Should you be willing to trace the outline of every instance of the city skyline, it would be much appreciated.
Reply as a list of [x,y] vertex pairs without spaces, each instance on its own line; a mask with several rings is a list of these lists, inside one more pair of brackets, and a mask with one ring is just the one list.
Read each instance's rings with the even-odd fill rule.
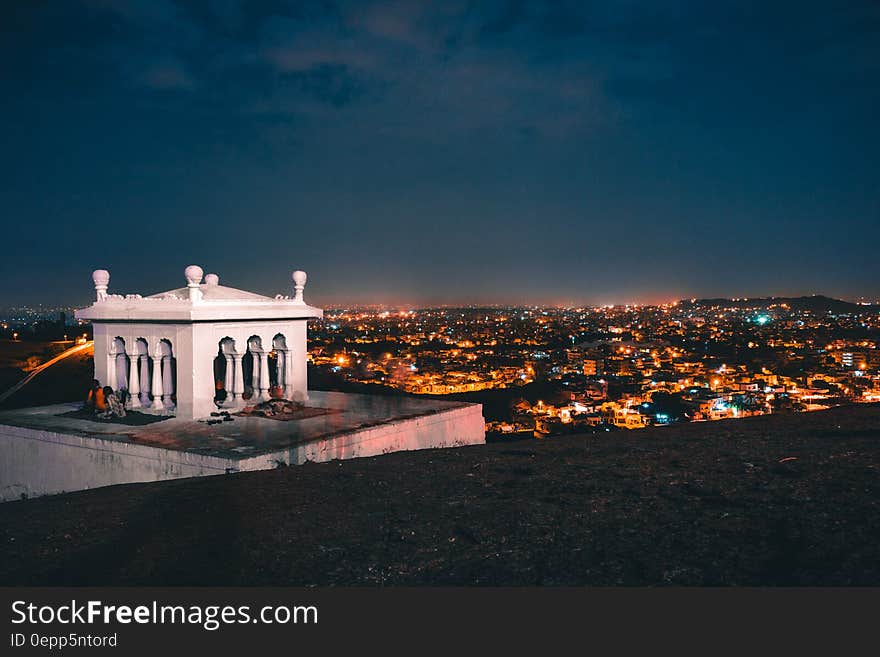
[[[603,302],[595,302],[588,300],[565,300],[559,301],[537,300],[490,300],[421,302],[404,300],[394,301],[344,300],[324,300],[320,302],[323,307],[334,310],[351,309],[378,309],[390,311],[482,308],[565,309],[588,308],[659,307],[675,305],[682,302],[716,300],[739,301],[767,301],[793,299],[820,298],[867,306],[880,305],[880,299],[863,296],[855,297],[838,297],[819,293],[787,295],[779,294],[747,295],[724,297],[716,295],[710,295],[703,297],[680,297],[653,301],[631,300],[622,300]],[[19,304],[8,304],[0,307],[3,312],[16,311],[28,309],[35,312],[43,310],[50,315],[59,312],[72,312],[76,309],[91,305],[92,299],[84,298],[80,302],[46,303],[36,300]],[[273,290],[264,290],[264,294],[275,294]]]
[[233,287],[284,293],[292,269],[306,269],[321,303],[449,304],[454,303],[658,303],[681,298],[820,294],[851,299],[880,297],[880,279],[870,276],[880,232],[877,158],[880,130],[874,118],[880,98],[880,11],[874,3],[684,3],[662,7],[649,3],[293,3],[89,2],[3,4],[1,119],[9,127],[0,172],[8,249],[0,265],[0,297],[8,304],[85,302],[92,269],[107,268],[118,291],[149,293],[178,286],[184,266],[197,262]]

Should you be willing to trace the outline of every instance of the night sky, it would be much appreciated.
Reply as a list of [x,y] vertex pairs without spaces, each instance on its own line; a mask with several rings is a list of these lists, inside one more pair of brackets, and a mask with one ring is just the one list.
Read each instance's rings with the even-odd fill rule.
[[304,268],[310,276],[305,298],[313,303],[376,302],[419,304],[463,302],[595,303],[667,301],[685,297],[823,293],[847,298],[880,297],[880,2],[456,2],[104,1],[5,2],[0,10],[0,117],[3,133],[0,197],[5,248],[0,263],[0,303],[82,303],[92,298],[91,271],[99,266],[111,270],[111,292],[151,293],[184,285],[183,268],[192,262],[220,275],[221,283],[265,293],[291,293],[290,270]]

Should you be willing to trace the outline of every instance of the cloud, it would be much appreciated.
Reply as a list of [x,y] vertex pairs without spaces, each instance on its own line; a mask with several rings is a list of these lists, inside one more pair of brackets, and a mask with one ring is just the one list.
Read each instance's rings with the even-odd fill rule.
[[383,64],[377,53],[350,39],[340,38],[320,33],[297,33],[286,39],[275,38],[260,46],[260,56],[267,64],[280,73],[303,72],[320,66],[343,66],[352,70],[376,70]]
[[[257,44],[258,58],[285,82],[293,81],[301,93],[337,107],[360,105],[366,120],[375,122],[380,133],[407,138],[421,132],[424,139],[443,139],[456,134],[468,135],[481,131],[499,132],[505,130],[524,135],[563,137],[594,126],[607,110],[608,100],[577,43],[561,44],[580,31],[551,25],[569,10],[551,4],[511,19],[511,29],[530,29],[533,35],[528,40],[488,37],[483,27],[500,12],[510,11],[517,3],[421,2],[359,2],[337,6],[336,11],[302,18],[275,16],[265,22]],[[277,95],[290,108],[292,99],[280,89]],[[369,110],[362,103],[370,100]]]
[[187,91],[195,88],[195,81],[182,65],[172,60],[147,66],[140,79],[146,87],[159,91]]
[[360,10],[353,13],[350,20],[354,25],[363,29],[373,36],[418,46],[423,45],[423,32],[420,28],[419,23],[427,3],[399,1],[374,4],[364,4]]
[[537,136],[566,136],[591,127],[606,109],[607,101],[576,31],[552,27],[568,10],[553,3],[541,5],[500,2],[478,3],[453,0],[445,2],[314,2],[206,5],[156,0],[85,0],[86,24],[100,17],[103,37],[76,45],[73,61],[95,73],[95,60],[113,70],[100,82],[106,92],[154,92],[156,103],[195,103],[201,111],[297,116],[306,113],[330,129],[340,120],[338,113],[320,113],[328,107],[358,110],[363,129],[403,138],[422,132],[423,139],[438,140],[485,131]]

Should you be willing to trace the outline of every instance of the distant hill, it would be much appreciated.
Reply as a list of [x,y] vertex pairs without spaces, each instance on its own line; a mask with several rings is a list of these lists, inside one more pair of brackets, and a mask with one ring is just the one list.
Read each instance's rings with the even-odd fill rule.
[[729,308],[756,309],[763,309],[771,306],[784,304],[794,310],[802,310],[820,313],[828,312],[845,313],[873,312],[880,308],[876,305],[862,305],[821,295],[813,295],[811,296],[789,297],[762,297],[733,299],[719,298],[684,300],[680,302],[680,306],[699,308],[720,306]]

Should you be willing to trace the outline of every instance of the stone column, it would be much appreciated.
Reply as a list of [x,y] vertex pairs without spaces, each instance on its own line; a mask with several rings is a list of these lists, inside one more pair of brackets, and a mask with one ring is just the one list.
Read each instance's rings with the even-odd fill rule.
[[260,357],[259,396],[261,400],[266,401],[270,399],[269,389],[270,383],[268,360],[268,353],[264,352],[260,352]]
[[142,383],[140,397],[141,406],[146,407],[150,406],[149,391],[150,376],[149,371],[149,357],[146,355],[140,355],[140,380]]
[[172,367],[173,361],[171,356],[164,355],[162,359],[163,403],[164,407],[170,410],[174,408],[174,404],[172,397],[174,390]]
[[153,356],[152,361],[153,366],[152,377],[152,387],[151,385],[153,399],[152,404],[152,409],[160,410],[164,408],[162,400],[163,389],[162,372],[162,356]]
[[234,367],[233,383],[232,390],[233,400],[237,402],[241,401],[244,390],[244,379],[242,361],[242,355],[237,353],[232,355]]
[[226,401],[232,402],[233,398],[234,374],[233,356],[229,354],[224,354],[225,360],[225,370],[224,387],[226,394]]
[[132,409],[133,408],[139,408],[141,405],[139,397],[140,392],[139,375],[139,356],[133,353],[130,357],[128,390]]

